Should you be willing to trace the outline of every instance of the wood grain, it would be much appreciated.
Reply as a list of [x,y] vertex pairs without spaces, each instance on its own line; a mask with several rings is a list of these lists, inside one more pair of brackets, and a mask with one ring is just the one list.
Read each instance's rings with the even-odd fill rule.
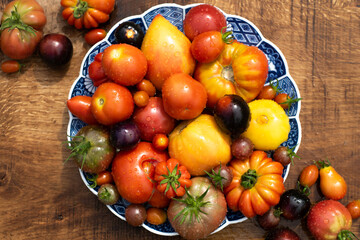
[[[71,162],[63,164],[69,153],[62,143],[66,138],[67,123],[69,118],[66,107],[66,102],[71,85],[78,75],[82,59],[90,48],[83,39],[84,30],[77,30],[69,25],[62,19],[60,1],[48,0],[37,0],[45,9],[48,21],[43,33],[56,32],[66,34],[71,40],[74,46],[74,54],[70,65],[64,69],[51,69],[35,55],[24,61],[25,67],[21,74],[0,75],[0,239],[6,240],[33,239],[170,239],[153,234],[142,228],[134,228],[116,217],[90,193],[80,179],[76,166]],[[343,175],[348,185],[347,196],[340,201],[345,204],[354,199],[360,199],[359,161],[360,157],[360,94],[360,1],[318,0],[274,0],[210,0],[205,2],[215,5],[230,14],[240,15],[254,23],[266,38],[278,46],[285,56],[289,66],[289,72],[296,81],[303,99],[300,117],[302,128],[302,141],[298,154],[302,157],[292,166],[285,188],[293,188],[301,169],[315,160],[329,159],[338,172]],[[157,4],[171,2],[184,5],[201,1],[156,1],[125,0],[116,2],[116,7],[109,22],[102,26],[108,31],[113,24],[125,17],[138,14]],[[218,233],[211,235],[206,239],[264,239],[265,232],[250,219],[242,223],[231,225]],[[281,224],[292,228],[304,239],[312,239],[300,221],[282,221]],[[360,220],[354,220],[352,230],[360,238]],[[311,199],[314,203],[322,198],[315,187],[311,195]],[[9,1],[0,0],[1,12]],[[0,53],[0,62],[8,58]]]

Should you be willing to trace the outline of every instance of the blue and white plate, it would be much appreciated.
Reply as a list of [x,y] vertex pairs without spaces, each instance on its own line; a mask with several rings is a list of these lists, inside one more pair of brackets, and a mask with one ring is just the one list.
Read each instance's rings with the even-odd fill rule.
[[[175,4],[162,4],[153,7],[142,14],[125,18],[114,25],[108,33],[105,39],[94,45],[87,53],[82,62],[79,76],[75,81],[70,90],[68,98],[80,95],[92,96],[96,89],[93,85],[88,73],[88,67],[93,62],[96,55],[112,44],[116,43],[114,33],[119,24],[125,21],[132,21],[141,26],[145,33],[154,17],[158,14],[162,15],[180,30],[183,32],[182,23],[186,13],[193,7],[200,4],[195,4],[183,6]],[[280,89],[287,93],[294,98],[300,98],[299,89],[289,73],[287,62],[278,47],[268,40],[264,38],[258,28],[248,20],[238,16],[227,14],[223,12],[227,20],[228,28],[232,30],[235,38],[240,42],[249,45],[256,46],[264,52],[267,57],[269,65],[269,71],[267,80],[265,85],[268,85],[270,81],[277,79]],[[286,112],[290,120],[291,130],[287,141],[281,145],[287,146],[297,152],[301,141],[301,127],[299,117],[301,101],[293,104]],[[167,220],[166,223],[156,226],[146,222],[142,226],[149,231],[160,235],[169,236],[178,235]],[[228,225],[245,221],[247,218],[240,212],[234,212],[229,209],[225,221],[213,232],[217,232],[224,228]],[[115,205],[107,206],[112,213],[123,220],[125,220],[125,209],[129,204],[126,200],[120,199]],[[67,132],[68,136],[74,136],[85,124],[69,112],[70,117]],[[97,194],[97,188],[94,189],[89,186],[93,183],[87,179],[87,174],[79,169],[81,178],[92,193]],[[290,166],[284,167],[283,176],[285,182],[290,169]]]

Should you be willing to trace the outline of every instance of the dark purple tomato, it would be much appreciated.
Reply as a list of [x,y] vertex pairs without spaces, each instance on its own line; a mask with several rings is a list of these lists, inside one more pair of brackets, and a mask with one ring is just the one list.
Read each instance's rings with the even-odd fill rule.
[[280,200],[278,206],[281,209],[283,217],[289,220],[293,220],[300,219],[306,216],[306,215],[310,209],[311,205],[310,199],[303,193],[301,192],[297,189],[291,189],[286,191],[281,195]]
[[217,123],[220,127],[224,131],[231,133],[232,137],[238,137],[242,133],[248,128],[251,116],[249,107],[245,100],[241,97],[237,95],[226,95],[219,99],[214,108],[214,116]]
[[106,183],[106,184],[101,185],[98,191],[98,199],[103,203],[107,205],[112,205],[114,204],[119,200],[120,196],[117,189],[115,185]]
[[265,240],[300,240],[300,238],[297,234],[296,232],[287,227],[282,227],[280,228],[276,228],[271,230],[266,236]]
[[294,157],[301,158],[294,152],[294,148],[289,149],[288,147],[284,146],[279,146],[275,151],[273,155],[273,160],[279,162],[284,166],[285,166],[291,163],[293,164],[293,159]]
[[48,64],[52,66],[61,66],[66,64],[71,60],[73,53],[73,47],[72,43],[69,38],[64,35],[55,33],[50,33],[52,34],[48,34],[43,37],[39,44],[39,53],[41,58]]
[[253,152],[254,148],[254,145],[251,140],[245,137],[241,136],[232,141],[231,150],[233,157],[237,159],[244,160],[249,158]]
[[279,225],[280,220],[281,210],[277,208],[271,207],[269,211],[262,215],[257,215],[256,218],[257,221],[262,228],[266,230],[274,228]]
[[129,21],[121,23],[116,29],[115,32],[115,36],[117,43],[124,43],[132,45],[138,48],[140,48],[144,37],[144,33],[140,25],[130,21]]
[[221,165],[219,165],[212,169],[212,173],[208,173],[208,175],[211,179],[212,182],[215,187],[221,190],[222,190],[228,186],[229,186],[233,179],[233,173],[231,169],[225,165],[219,164]]
[[127,222],[131,225],[136,227],[142,225],[145,221],[147,217],[147,214],[146,209],[143,205],[139,204],[130,204],[125,210],[125,217]]
[[124,122],[120,122],[114,125],[110,128],[110,143],[116,148],[120,150],[129,150],[133,148],[139,143],[141,134],[139,129],[137,125],[134,122],[130,121],[126,121]]

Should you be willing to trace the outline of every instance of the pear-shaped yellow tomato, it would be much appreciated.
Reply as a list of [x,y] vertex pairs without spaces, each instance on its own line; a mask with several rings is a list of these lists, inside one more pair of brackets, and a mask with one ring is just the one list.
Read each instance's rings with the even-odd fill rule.
[[250,109],[251,116],[251,120],[248,128],[242,135],[248,138],[253,142],[255,149],[267,151],[268,150],[274,150],[282,143],[288,139],[288,135],[290,131],[290,126],[289,119],[284,110],[281,106],[272,100],[261,99],[250,102],[248,105]]
[[161,15],[157,15],[151,23],[144,37],[141,49],[145,56],[148,62],[148,69],[146,78],[152,82],[158,90],[161,90],[163,82],[174,73],[184,73],[192,75],[195,67],[195,61],[191,54],[190,48],[191,44],[190,40],[179,30]]
[[212,168],[220,164],[226,165],[231,160],[231,138],[218,127],[213,116],[205,114],[201,114],[200,116],[192,120],[184,121],[177,126],[169,136],[169,155],[173,158],[177,159],[180,163],[180,164],[185,166],[192,176],[198,176],[206,174],[205,171],[211,171]]

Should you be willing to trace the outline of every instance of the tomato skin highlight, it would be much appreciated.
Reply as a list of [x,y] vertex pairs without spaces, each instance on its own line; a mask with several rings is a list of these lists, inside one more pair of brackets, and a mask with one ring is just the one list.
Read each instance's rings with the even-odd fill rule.
[[70,112],[80,119],[82,121],[90,125],[94,124],[98,124],[98,123],[91,111],[91,102],[92,98],[88,96],[82,96],[78,95],[80,96],[75,96],[68,100],[67,101],[67,106]]
[[105,38],[107,33],[106,32],[104,29],[93,29],[91,30],[85,34],[84,38],[86,42],[90,45],[93,45]]

